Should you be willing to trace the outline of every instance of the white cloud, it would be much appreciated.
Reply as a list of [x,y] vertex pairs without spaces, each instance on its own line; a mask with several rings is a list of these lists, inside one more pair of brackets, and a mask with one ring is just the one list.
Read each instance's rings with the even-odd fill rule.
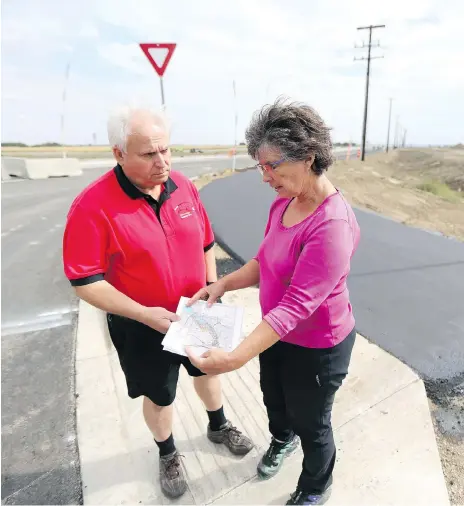
[[7,17],[2,19],[2,43],[7,44],[22,44],[28,46],[32,49],[31,45],[41,41],[48,45],[50,40],[62,36],[64,32],[63,27],[59,21],[60,20],[43,17],[38,24],[33,17],[23,17],[19,16],[9,18]]
[[89,39],[97,39],[99,36],[99,32],[97,28],[94,23],[87,21],[85,21],[82,25],[80,30],[79,33],[79,37]]
[[133,43],[129,44],[123,44],[115,42],[109,44],[103,45],[98,48],[99,55],[105,60],[110,63],[125,70],[136,74],[143,75],[147,75],[147,60],[138,44]]
[[[464,3],[460,0],[390,0],[386,3],[367,0],[308,2],[304,0],[288,0],[283,4],[277,0],[238,0],[226,9],[223,2],[207,0],[169,2],[162,0],[99,0],[80,4],[70,14],[51,0],[46,0],[38,9],[32,0],[18,0],[19,10],[4,13],[4,60],[22,70],[3,78],[3,100],[7,112],[3,114],[3,137],[11,139],[11,131],[31,137],[51,136],[56,130],[49,118],[41,128],[18,125],[16,109],[26,109],[32,118],[36,110],[53,109],[58,117],[66,56],[56,63],[52,56],[68,45],[73,47],[69,95],[69,120],[76,143],[90,131],[103,132],[106,110],[120,98],[140,96],[160,104],[159,79],[138,45],[142,42],[174,42],[178,44],[164,79],[168,111],[174,118],[174,135],[177,142],[230,142],[233,138],[233,115],[232,80],[236,79],[241,137],[253,111],[282,93],[313,104],[333,127],[335,140],[360,139],[362,121],[366,62],[354,62],[352,57],[365,55],[366,49],[354,49],[354,43],[367,40],[368,31],[357,31],[357,27],[368,24],[385,24],[386,28],[374,31],[373,40],[380,40],[382,48],[373,50],[373,54],[383,54],[385,58],[372,61],[368,138],[377,143],[385,140],[389,97],[394,96],[393,112],[408,129],[409,140],[417,143],[456,142],[462,139],[461,117],[464,113],[464,105],[460,90],[464,88],[464,39],[460,21],[464,16]],[[29,73],[24,69],[30,64],[30,54],[20,51],[26,40],[31,41],[35,51],[40,51],[42,68]],[[45,132],[49,121],[50,134]]]

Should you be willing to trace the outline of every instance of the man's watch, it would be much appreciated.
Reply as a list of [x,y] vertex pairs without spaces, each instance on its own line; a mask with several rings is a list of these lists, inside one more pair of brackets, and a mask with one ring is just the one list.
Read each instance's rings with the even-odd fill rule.
[[[221,303],[222,305],[222,301],[220,297],[219,296],[216,300],[216,303]],[[206,281],[206,285],[208,286],[216,282]]]

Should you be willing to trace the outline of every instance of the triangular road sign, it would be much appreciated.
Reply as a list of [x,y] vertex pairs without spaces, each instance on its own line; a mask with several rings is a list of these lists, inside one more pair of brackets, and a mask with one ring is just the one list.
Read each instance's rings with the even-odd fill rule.
[[[159,76],[162,77],[164,74],[168,64],[176,47],[176,43],[140,43],[139,45]],[[157,57],[158,62],[155,60],[154,55],[157,53],[158,59]]]

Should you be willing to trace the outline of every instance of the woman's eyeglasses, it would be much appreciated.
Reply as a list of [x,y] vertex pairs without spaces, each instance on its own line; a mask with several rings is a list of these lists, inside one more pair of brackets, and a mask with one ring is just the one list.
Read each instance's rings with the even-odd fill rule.
[[269,162],[265,164],[261,164],[259,163],[255,166],[260,172],[262,176],[265,172],[272,172],[281,164],[286,160],[282,159],[275,162]]

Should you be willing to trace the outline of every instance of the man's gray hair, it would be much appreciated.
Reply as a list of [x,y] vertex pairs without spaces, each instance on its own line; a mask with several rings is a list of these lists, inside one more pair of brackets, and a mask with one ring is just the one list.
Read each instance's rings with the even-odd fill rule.
[[113,110],[109,116],[107,124],[108,139],[111,147],[117,147],[123,151],[126,150],[128,136],[137,131],[133,128],[137,125],[137,120],[143,119],[149,121],[163,131],[170,135],[170,124],[164,112],[161,112],[146,106],[123,105]]
[[283,158],[288,161],[304,161],[314,154],[315,160],[311,168],[315,174],[320,175],[333,163],[332,145],[330,130],[319,115],[312,107],[300,102],[293,102],[286,104],[284,98],[278,98],[274,104],[264,106],[261,110],[255,112],[246,131],[246,138],[249,155],[254,159],[258,158],[260,149],[265,146],[279,150]]

